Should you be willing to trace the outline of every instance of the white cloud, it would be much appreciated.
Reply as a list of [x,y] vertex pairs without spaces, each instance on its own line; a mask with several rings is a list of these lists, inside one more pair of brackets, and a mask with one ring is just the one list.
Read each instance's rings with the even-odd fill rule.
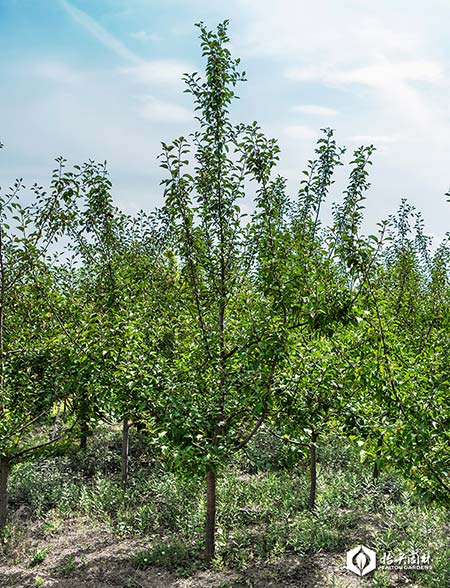
[[180,83],[183,74],[192,72],[195,68],[190,64],[186,62],[166,59],[162,59],[139,63],[139,65],[120,69],[121,73],[128,76],[133,80],[139,83],[148,85],[159,84],[167,84],[171,85]]
[[295,112],[298,112],[311,115],[326,116],[335,116],[339,113],[334,108],[326,107],[320,105],[312,104],[307,104],[303,105],[297,105],[292,107],[291,110]]
[[373,87],[385,86],[392,83],[417,81],[429,83],[438,83],[444,79],[442,66],[435,61],[419,60],[410,61],[377,63],[363,67],[342,69],[323,66],[314,66],[295,68],[291,68],[286,71],[286,77],[296,81],[316,81],[328,84],[358,84]]
[[33,70],[34,75],[62,84],[72,85],[77,84],[83,81],[83,77],[80,72],[62,62],[54,61],[41,61],[33,64]]
[[343,60],[355,63],[367,61],[385,53],[394,54],[399,58],[414,52],[419,48],[421,41],[420,33],[424,23],[423,10],[418,3],[416,8],[408,6],[409,12],[409,19],[404,18],[404,6],[389,0],[380,0],[376,3],[365,0],[348,0],[344,3],[331,0],[319,0],[313,3],[308,0],[235,0],[235,5],[241,19],[246,19],[246,31],[239,39],[240,46],[247,55],[255,56],[300,57],[307,62],[311,62],[310,57],[318,58],[336,65]]
[[135,39],[144,42],[157,42],[162,40],[162,37],[156,34],[152,34],[145,31],[138,31],[130,33],[130,36]]
[[348,141],[355,143],[367,145],[372,144],[374,145],[395,143],[399,139],[396,137],[385,135],[353,135],[348,137]]
[[311,127],[300,125],[292,125],[284,128],[283,133],[288,137],[292,139],[299,139],[304,140],[311,141],[317,138],[318,134],[317,130]]
[[169,102],[161,100],[153,96],[140,97],[141,104],[139,108],[139,113],[143,118],[160,123],[184,123],[192,121],[192,113],[187,109],[182,106]]
[[[146,61],[128,48],[123,42],[109,32],[87,13],[77,8],[67,0],[60,0],[61,4],[72,19],[103,45],[121,58],[134,64],[129,67],[120,68],[120,73],[127,75],[133,80],[139,83],[146,84],[178,84],[181,80],[182,74],[193,72],[196,68],[189,63],[181,60],[165,59]],[[140,40],[160,40],[159,36],[150,34],[144,31],[132,32],[131,36]]]
[[390,63],[390,62],[374,64],[366,67],[358,68],[345,72],[340,73],[343,80],[369,86],[384,86],[390,83],[398,81],[405,82],[414,82],[437,83],[443,80],[443,69],[441,65],[435,61],[419,60],[411,60],[402,62]]
[[[311,82],[328,86],[333,90],[346,91],[346,103],[359,100],[359,104],[352,116],[362,116],[364,106],[371,119],[376,116],[384,129],[392,124],[396,134],[423,132],[426,128],[445,127],[449,114],[448,100],[443,98],[449,90],[448,76],[443,61],[444,52],[438,44],[433,44],[440,22],[438,15],[445,21],[444,15],[450,15],[447,7],[444,11],[441,0],[430,0],[430,8],[425,15],[418,2],[408,5],[408,20],[404,19],[404,7],[387,0],[371,3],[365,0],[349,0],[345,3],[322,0],[312,3],[307,0],[239,0],[240,9],[245,15],[246,25],[237,39],[239,52],[258,58],[274,57],[283,62],[286,77],[292,81]],[[318,87],[316,91],[319,99],[324,91]]]

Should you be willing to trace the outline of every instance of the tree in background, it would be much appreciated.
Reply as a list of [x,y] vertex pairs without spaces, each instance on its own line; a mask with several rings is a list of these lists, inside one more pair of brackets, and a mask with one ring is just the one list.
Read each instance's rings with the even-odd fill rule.
[[331,130],[326,129],[316,145],[316,159],[310,160],[297,200],[292,207],[288,226],[289,244],[285,256],[289,261],[285,266],[288,282],[295,284],[299,302],[292,305],[288,312],[298,315],[298,325],[294,332],[281,379],[283,383],[277,396],[276,410],[272,418],[272,426],[278,430],[278,437],[287,442],[308,448],[310,465],[310,485],[309,508],[315,507],[317,480],[317,443],[321,434],[329,430],[331,423],[338,429],[342,412],[348,401],[348,391],[343,383],[343,351],[361,310],[361,292],[366,266],[372,264],[378,248],[371,239],[364,238],[359,234],[364,211],[362,203],[369,188],[367,167],[371,164],[372,147],[362,147],[354,151],[349,177],[342,204],[334,204],[334,223],[323,227],[320,214],[334,180],[336,167],[341,165],[345,149],[338,147]]
[[75,371],[70,380],[74,386],[72,393],[72,404],[80,425],[80,446],[85,449],[88,436],[99,420],[121,420],[123,432],[122,457],[122,478],[125,484],[128,476],[129,428],[133,420],[143,419],[149,408],[149,387],[152,380],[152,366],[156,361],[155,352],[159,348],[163,327],[170,328],[165,320],[167,296],[165,281],[169,281],[173,265],[167,251],[165,236],[166,228],[158,211],[151,214],[140,213],[135,219],[123,214],[112,203],[111,184],[105,164],[91,162],[66,171],[64,159],[59,159],[59,169],[54,171],[53,191],[57,195],[58,207],[51,210],[51,214],[59,229],[60,235],[67,238],[67,260],[59,269],[67,280],[59,280],[61,306],[54,311],[60,316],[70,317],[70,326],[66,331],[70,353],[66,365],[72,365]]
[[361,324],[361,343],[355,350],[353,362],[357,366],[349,374],[355,390],[364,390],[360,403],[363,410],[367,439],[364,451],[375,460],[375,477],[382,464],[390,463],[403,470],[417,486],[436,496],[446,496],[450,490],[448,478],[449,467],[448,440],[448,372],[444,358],[447,354],[449,342],[449,247],[445,241],[432,253],[430,249],[430,240],[424,233],[422,216],[403,200],[398,214],[390,219],[388,243],[378,266],[373,268],[366,282],[368,309]]
[[[24,206],[20,202],[20,193],[23,188],[21,181],[17,182],[6,194],[0,194],[0,457],[1,467],[0,490],[0,528],[4,526],[6,521],[8,494],[8,479],[10,466],[47,448],[63,438],[74,425],[61,420],[62,405],[65,401],[65,388],[59,385],[55,377],[61,357],[61,327],[51,310],[52,274],[50,270],[48,248],[53,238],[48,216],[37,216],[35,205]],[[35,185],[34,189],[38,202],[43,194],[43,189]]]

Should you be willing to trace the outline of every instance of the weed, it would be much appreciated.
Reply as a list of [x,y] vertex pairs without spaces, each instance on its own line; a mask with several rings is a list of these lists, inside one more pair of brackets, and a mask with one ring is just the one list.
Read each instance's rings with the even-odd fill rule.
[[158,544],[148,550],[139,552],[133,555],[133,559],[134,565],[139,569],[145,569],[152,566],[162,567],[173,570],[179,575],[189,575],[196,569],[202,568],[204,564],[198,553],[179,542],[168,544]]
[[61,566],[61,574],[66,577],[70,576],[74,571],[76,567],[75,561],[75,557],[71,555],[68,555],[64,560]]
[[391,584],[391,582],[389,576],[386,572],[381,572],[377,571],[374,575],[372,581],[373,587],[376,588],[390,588]]
[[42,549],[33,553],[30,558],[30,566],[33,567],[38,565],[42,563],[46,558],[48,553],[48,549]]
[[131,577],[130,577],[127,579],[126,588],[142,588],[142,584],[139,583],[135,578]]

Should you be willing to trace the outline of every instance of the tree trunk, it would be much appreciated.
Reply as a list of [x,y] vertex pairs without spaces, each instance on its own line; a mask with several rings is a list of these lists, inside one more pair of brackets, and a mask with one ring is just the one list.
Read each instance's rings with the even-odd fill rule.
[[10,465],[8,459],[2,458],[0,461],[0,530],[3,529],[6,523],[7,516],[8,496],[8,481],[9,471]]
[[129,433],[130,425],[127,417],[124,417],[122,425],[122,449],[121,472],[121,477],[123,485],[127,485],[128,481],[129,467]]
[[89,404],[87,393],[83,390],[80,395],[80,402],[79,406],[78,411],[80,426],[80,449],[84,451],[87,447],[87,440],[90,433],[89,422],[90,409]]
[[316,447],[317,435],[316,431],[313,430],[311,434],[310,451],[310,486],[309,503],[308,505],[310,510],[313,510],[315,506],[317,489],[317,449]]
[[206,549],[205,553],[207,562],[211,562],[215,555],[215,538],[216,516],[216,472],[207,464],[207,500],[206,521],[205,544]]
[[377,440],[377,444],[376,457],[374,464],[372,476],[374,481],[378,479],[380,471],[380,466],[381,450],[383,442],[383,436],[379,436]]
[[88,428],[84,422],[81,423],[80,445],[80,449],[84,451],[87,447]]

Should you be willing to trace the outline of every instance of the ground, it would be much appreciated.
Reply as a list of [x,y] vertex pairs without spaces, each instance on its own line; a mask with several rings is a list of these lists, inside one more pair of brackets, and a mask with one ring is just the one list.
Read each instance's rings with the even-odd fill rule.
[[[76,447],[66,453],[16,465],[11,472],[8,525],[0,536],[0,588],[398,588],[445,588],[450,585],[449,508],[421,496],[396,471],[387,470],[377,479],[345,440],[333,439],[320,448],[318,496],[314,512],[308,510],[308,474],[302,464],[291,463],[283,447],[271,447],[266,438],[251,447],[241,461],[222,471],[218,481],[217,555],[211,567],[206,566],[202,557],[205,508],[203,480],[170,469],[146,451],[146,443],[133,439],[133,465],[128,487],[120,482],[120,432],[113,430],[99,435],[83,453]],[[376,549],[379,558],[381,553],[417,550],[431,553],[433,566],[430,572],[385,571],[379,564],[376,571],[361,579],[346,569],[345,552],[361,544]]]
[[[227,588],[319,588],[326,587],[355,588],[361,585],[360,579],[346,570],[344,557],[338,554],[320,553],[304,555],[285,555],[267,562],[250,565],[244,570],[222,569],[200,570],[188,578],[180,577],[175,573],[158,567],[151,567],[144,570],[137,569],[133,556],[137,552],[145,550],[147,546],[146,541],[118,538],[107,528],[94,523],[86,518],[75,518],[66,520],[64,527],[43,538],[37,529],[30,529],[28,537],[23,538],[20,547],[8,555],[0,558],[0,587],[5,588]],[[391,579],[391,586],[415,586],[404,578]],[[43,561],[33,563],[33,554],[45,554]]]

